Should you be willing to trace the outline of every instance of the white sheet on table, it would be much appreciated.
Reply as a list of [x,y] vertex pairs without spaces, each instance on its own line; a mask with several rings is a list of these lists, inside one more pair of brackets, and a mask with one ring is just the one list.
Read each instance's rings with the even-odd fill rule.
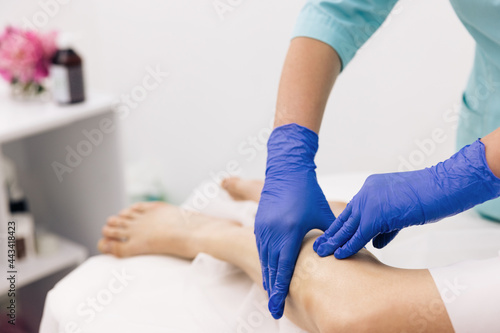
[[[267,297],[263,290],[235,267],[201,253],[193,262],[162,256],[141,256],[125,259],[117,259],[111,256],[92,257],[56,285],[48,295],[40,333],[69,332],[136,332],[140,331],[155,332],[303,332],[285,318],[275,322],[267,312]],[[495,257],[500,247],[500,224],[481,219],[473,212],[468,212],[435,224],[405,229],[384,250],[375,250],[368,244],[369,249],[384,262],[398,267],[413,268],[446,265],[465,259]],[[252,202],[233,202],[224,191],[219,191],[201,211],[205,213],[237,220],[246,225],[252,225],[257,204]],[[121,292],[112,295],[113,300],[90,320],[90,315],[80,315],[77,308],[85,305],[88,297],[95,297],[104,291],[113,277],[112,273],[124,269],[135,278]],[[319,178],[327,199],[349,201],[362,185],[367,174],[348,174]],[[184,206],[194,207],[191,196]],[[73,322],[78,329],[66,329]]]

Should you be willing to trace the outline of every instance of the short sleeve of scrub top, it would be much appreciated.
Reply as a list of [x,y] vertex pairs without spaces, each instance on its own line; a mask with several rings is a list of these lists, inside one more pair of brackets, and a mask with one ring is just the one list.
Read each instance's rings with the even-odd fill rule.
[[397,0],[381,0],[377,1],[371,0],[310,0],[301,11],[293,33],[293,37],[307,37],[322,41],[334,48],[341,60],[343,69],[344,69],[354,56],[357,51],[375,32],[385,20],[397,2]]

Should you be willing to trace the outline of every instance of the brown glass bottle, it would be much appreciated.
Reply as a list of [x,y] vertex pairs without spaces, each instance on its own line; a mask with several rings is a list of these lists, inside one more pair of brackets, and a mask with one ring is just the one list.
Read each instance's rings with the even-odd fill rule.
[[85,100],[85,96],[82,63],[81,57],[71,48],[65,48],[57,51],[52,59],[51,74],[53,81],[53,96],[56,101],[61,104],[69,104],[82,102]]

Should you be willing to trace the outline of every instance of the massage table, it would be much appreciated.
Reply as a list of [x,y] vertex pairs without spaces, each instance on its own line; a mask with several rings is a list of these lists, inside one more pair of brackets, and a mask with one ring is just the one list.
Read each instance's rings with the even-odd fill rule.
[[[59,282],[47,295],[40,333],[131,332],[236,332],[240,333],[261,332],[304,332],[286,318],[275,321],[267,311],[267,296],[261,287],[256,285],[238,268],[202,253],[192,261],[167,256],[149,255],[121,259],[108,255],[99,255],[90,258]],[[378,250],[367,244],[368,249],[384,263],[401,268],[427,268],[448,265],[464,260],[496,257],[500,248],[500,224],[483,219],[472,210],[437,223],[403,230],[385,249]],[[201,212],[212,215],[235,219],[246,225],[252,225],[257,204],[249,201],[234,202],[225,191],[221,190]],[[368,174],[353,173],[319,177],[319,182],[328,200],[349,201],[361,187]],[[190,207],[191,196],[183,206]]]

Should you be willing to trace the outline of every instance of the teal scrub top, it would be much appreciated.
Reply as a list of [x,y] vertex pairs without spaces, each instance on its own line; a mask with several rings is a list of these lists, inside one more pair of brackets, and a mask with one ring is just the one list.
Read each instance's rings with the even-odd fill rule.
[[[500,0],[451,0],[452,5],[459,18],[476,42],[474,66],[463,95],[457,135],[457,147],[460,148],[473,142],[500,127]],[[336,50],[342,62],[342,68],[346,67],[355,55],[357,51],[372,35],[382,24],[396,4],[398,0],[309,0],[300,14],[293,33],[293,37],[308,37],[316,39],[328,44]],[[500,198],[478,206],[478,211],[484,216],[500,220]]]

